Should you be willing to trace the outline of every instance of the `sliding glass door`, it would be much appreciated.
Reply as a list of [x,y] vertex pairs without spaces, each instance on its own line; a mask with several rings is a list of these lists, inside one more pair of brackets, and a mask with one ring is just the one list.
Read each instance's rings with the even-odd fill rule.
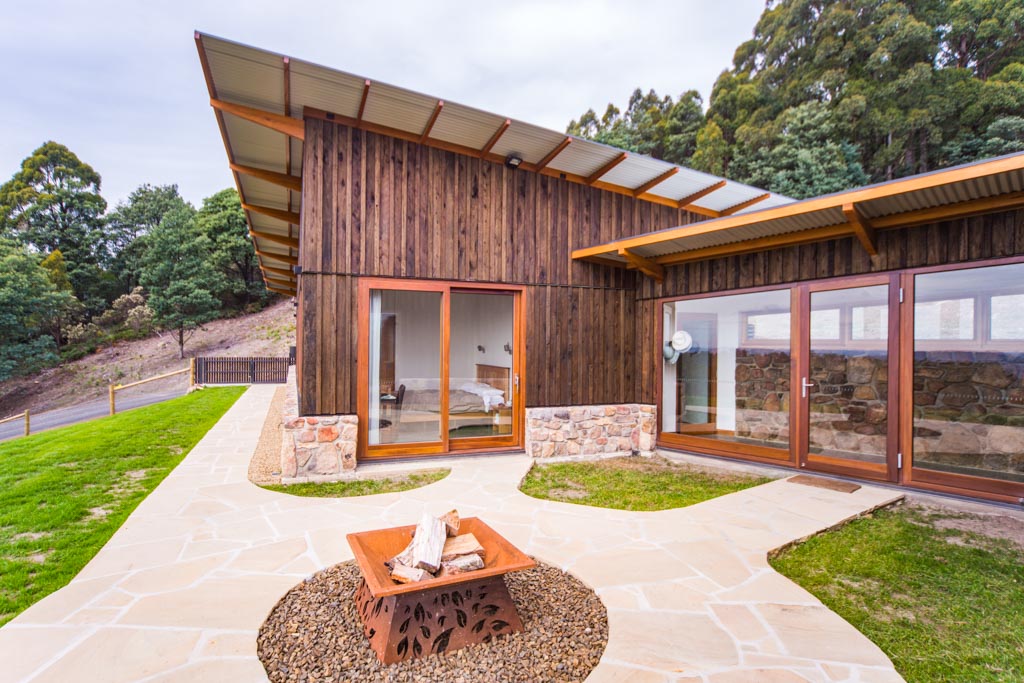
[[470,285],[417,281],[364,279],[361,286],[361,303],[359,408],[363,457],[398,457],[495,448],[512,448],[520,446],[523,420],[520,376],[522,372],[521,291]]

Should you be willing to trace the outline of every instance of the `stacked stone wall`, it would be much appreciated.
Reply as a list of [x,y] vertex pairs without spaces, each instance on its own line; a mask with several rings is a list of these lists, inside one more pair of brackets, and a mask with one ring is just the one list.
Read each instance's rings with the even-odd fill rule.
[[284,482],[313,480],[324,481],[338,478],[356,469],[356,451],[358,435],[358,418],[354,415],[299,416],[294,371],[293,367],[290,371],[282,413],[281,476]]
[[656,411],[654,406],[637,404],[578,406],[554,408],[527,408],[526,452],[536,458],[587,456],[611,456],[636,454],[652,455],[655,447]]

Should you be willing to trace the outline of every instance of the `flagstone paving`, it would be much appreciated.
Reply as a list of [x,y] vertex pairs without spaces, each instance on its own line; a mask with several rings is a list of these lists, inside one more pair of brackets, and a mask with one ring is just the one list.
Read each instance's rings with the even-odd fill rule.
[[530,498],[516,490],[532,461],[523,455],[453,459],[449,477],[414,491],[346,499],[301,498],[263,490],[247,482],[247,468],[275,387],[250,388],[69,585],[33,606],[0,630],[0,681],[266,681],[256,653],[256,636],[262,621],[284,593],[312,572],[351,558],[345,533],[414,522],[424,510],[439,513],[456,506],[464,516],[479,515],[523,550],[573,573],[598,591],[608,610],[610,643],[588,682],[704,681],[709,683],[831,681],[887,682],[902,680],[884,653],[845,621],[768,566],[767,552],[900,498],[898,493],[865,485],[854,493],[842,493],[779,480],[686,508],[657,512],[614,511]]

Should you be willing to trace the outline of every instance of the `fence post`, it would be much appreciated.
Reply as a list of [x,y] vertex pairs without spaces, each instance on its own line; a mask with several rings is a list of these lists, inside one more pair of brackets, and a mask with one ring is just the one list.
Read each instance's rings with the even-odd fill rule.
[[27,408],[24,413],[24,435],[29,437],[30,433],[30,413]]
[[116,412],[115,399],[115,385],[110,383],[109,388],[109,413],[112,417]]
[[189,385],[190,389],[195,386],[196,382],[196,358],[192,357],[190,360],[190,366]]

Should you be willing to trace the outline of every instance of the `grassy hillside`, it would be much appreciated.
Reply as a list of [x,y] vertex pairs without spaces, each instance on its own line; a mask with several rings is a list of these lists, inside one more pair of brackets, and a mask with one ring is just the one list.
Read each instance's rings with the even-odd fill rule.
[[[37,412],[74,405],[84,401],[105,399],[109,382],[126,383],[185,367],[188,361],[179,360],[177,345],[169,334],[161,334],[141,340],[120,342],[101,349],[95,354],[28,376],[16,378],[0,383],[0,417],[17,413],[27,409]],[[196,332],[185,348],[187,356],[212,355],[237,356],[284,356],[295,342],[294,306],[287,299],[254,314],[212,321]],[[187,376],[183,375],[125,391],[166,392],[187,386]]]

